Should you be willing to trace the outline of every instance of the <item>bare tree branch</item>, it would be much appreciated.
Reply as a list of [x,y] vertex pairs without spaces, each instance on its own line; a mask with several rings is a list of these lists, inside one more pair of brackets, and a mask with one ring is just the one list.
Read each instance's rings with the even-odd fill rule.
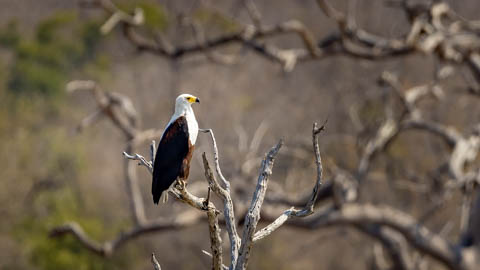
[[158,233],[164,231],[168,231],[177,230],[194,225],[201,219],[200,215],[197,215],[196,212],[190,211],[170,221],[159,220],[148,222],[150,223],[135,226],[125,231],[112,240],[100,243],[90,238],[80,226],[76,222],[71,222],[64,225],[53,228],[50,232],[50,237],[61,237],[70,234],[74,236],[82,245],[92,252],[101,256],[108,257],[112,255],[116,250],[131,240],[143,235],[150,233]]
[[161,270],[161,267],[157,259],[156,258],[154,253],[152,253],[151,257],[151,261],[153,265],[154,269],[155,270]]
[[417,223],[416,219],[400,211],[387,206],[378,207],[368,204],[364,205],[356,204],[346,204],[340,209],[321,212],[316,213],[309,218],[295,221],[298,225],[305,226],[311,228],[317,228],[339,224],[352,225],[376,224],[388,227],[402,234],[411,245],[423,252],[442,262],[451,269],[464,269],[461,263],[460,255],[460,251],[448,242],[442,237],[431,232],[425,227],[421,226]]
[[[378,254],[378,249],[383,250],[384,248],[387,252],[394,266],[393,269],[404,270],[411,270],[415,269],[413,263],[413,259],[410,253],[406,242],[404,238],[393,230],[377,225],[363,225],[359,226],[356,226],[357,229],[377,240],[383,245],[374,245],[374,255],[376,260],[384,262],[384,258],[383,254]],[[387,269],[392,269],[392,267],[388,267]]]
[[210,186],[215,193],[223,199],[224,203],[224,214],[231,247],[231,265],[235,266],[237,261],[238,255],[238,250],[240,246],[240,240],[237,232],[236,225],[233,203],[230,193],[230,183],[226,180],[221,171],[219,163],[218,149],[217,146],[213,131],[210,129],[205,130],[201,130],[204,132],[210,133],[213,146],[214,159],[215,167],[217,174],[220,178],[225,188],[222,188],[216,179],[211,170],[208,163],[205,153],[203,155],[203,160],[205,173],[206,177],[209,182]]
[[[147,161],[143,156],[138,154],[132,155],[128,154],[127,152],[123,152],[124,157],[131,160],[137,160],[139,161],[138,165],[140,165],[144,166],[148,169],[150,173],[153,173],[153,164],[152,166],[153,161]],[[151,149],[154,150],[154,148]]]
[[317,170],[317,178],[310,198],[307,202],[303,209],[298,210],[293,207],[285,211],[273,222],[267,226],[256,232],[253,237],[254,242],[264,238],[269,235],[285,223],[289,219],[292,217],[305,217],[311,215],[313,212],[314,205],[317,199],[318,193],[320,189],[322,182],[322,166],[320,152],[318,142],[318,136],[321,131],[326,127],[323,125],[319,128],[317,124],[318,123],[314,123],[312,131],[312,138]]
[[210,235],[211,245],[212,255],[213,253],[212,260],[212,268],[216,270],[221,270],[223,265],[222,250],[222,240],[220,234],[220,229],[218,219],[218,214],[215,208],[211,210],[207,211]]
[[267,188],[268,178],[272,173],[272,169],[276,154],[277,154],[284,142],[281,139],[268,153],[263,161],[258,180],[256,189],[249,209],[245,218],[245,222],[241,245],[239,251],[238,262],[234,269],[246,269],[247,266],[251,248],[253,243],[253,239],[256,227],[260,218],[260,212]]
[[[206,255],[210,257],[213,257],[212,254],[211,254],[208,252],[204,250],[201,251]],[[222,267],[223,270],[227,270],[230,268],[228,267],[227,266],[223,264]]]

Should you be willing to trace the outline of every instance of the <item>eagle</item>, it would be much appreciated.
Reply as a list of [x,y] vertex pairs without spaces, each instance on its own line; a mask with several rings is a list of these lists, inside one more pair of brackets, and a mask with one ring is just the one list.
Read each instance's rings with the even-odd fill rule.
[[153,201],[157,205],[162,195],[164,203],[166,201],[168,190],[177,179],[185,181],[189,175],[190,163],[195,146],[198,133],[198,125],[192,108],[192,104],[200,102],[199,98],[189,94],[182,94],[176,98],[174,114],[166,126],[158,146],[154,161],[153,171],[152,188]]

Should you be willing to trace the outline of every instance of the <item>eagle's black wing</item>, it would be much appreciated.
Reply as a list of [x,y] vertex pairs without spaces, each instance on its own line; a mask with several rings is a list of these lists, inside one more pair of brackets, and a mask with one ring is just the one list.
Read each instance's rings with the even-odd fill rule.
[[152,189],[153,200],[156,205],[159,202],[162,192],[168,189],[178,176],[182,167],[183,160],[187,155],[189,151],[189,138],[187,121],[185,117],[181,116],[167,127],[162,137],[158,147],[154,163]]

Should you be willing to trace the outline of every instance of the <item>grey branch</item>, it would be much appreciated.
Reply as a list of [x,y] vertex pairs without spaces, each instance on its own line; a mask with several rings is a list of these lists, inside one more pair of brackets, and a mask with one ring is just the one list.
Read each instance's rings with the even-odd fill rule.
[[136,8],[133,16],[126,13],[120,10],[116,10],[105,23],[101,26],[100,31],[103,34],[108,34],[115,26],[121,22],[127,23],[131,25],[142,25],[144,22],[144,13],[142,9],[140,8]]
[[154,253],[152,253],[151,257],[151,261],[153,265],[154,269],[155,270],[161,270],[161,267],[157,259],[156,258]]
[[[374,245],[374,254],[376,262],[384,262],[385,260],[384,255],[378,253],[378,249],[387,251],[391,260],[394,265],[393,269],[406,270],[414,270],[414,261],[412,257],[411,253],[405,240],[399,233],[393,230],[374,224],[376,225],[359,225],[354,227],[377,240],[383,245]],[[387,269],[392,269],[392,267],[388,267]]]
[[323,173],[320,151],[318,143],[318,136],[321,131],[324,130],[325,126],[318,127],[317,123],[314,123],[312,131],[312,138],[316,164],[317,172],[317,176],[315,184],[310,198],[307,202],[303,209],[298,210],[293,207],[283,212],[274,222],[255,233],[253,237],[253,241],[257,241],[269,235],[285,223],[289,219],[293,217],[305,217],[312,214],[313,212],[314,205],[317,199],[320,188],[322,184],[322,171]]
[[461,263],[460,256],[460,250],[456,248],[439,235],[433,233],[425,227],[419,225],[416,219],[398,210],[385,206],[380,207],[367,204],[363,205],[354,203],[356,204],[345,204],[341,209],[337,210],[332,209],[314,214],[309,218],[296,221],[298,225],[305,226],[311,228],[317,228],[341,224],[356,226],[367,224],[375,224],[388,227],[400,233],[412,246],[425,253],[442,262],[451,269],[464,269]]
[[237,232],[236,225],[233,203],[231,196],[230,185],[229,181],[223,176],[219,163],[219,159],[218,150],[214,134],[211,129],[200,130],[210,134],[213,146],[214,161],[215,165],[215,169],[217,174],[220,178],[224,187],[223,189],[216,179],[209,166],[205,153],[203,155],[204,168],[206,177],[211,187],[216,194],[221,197],[224,203],[224,214],[231,247],[231,265],[235,266],[237,261],[238,255],[238,250],[240,247],[240,240]]
[[209,227],[212,255],[212,268],[215,270],[221,270],[223,265],[223,261],[222,254],[223,256],[222,248],[222,244],[221,231],[219,226],[217,210],[213,208],[208,210],[207,212]]
[[[138,119],[138,115],[129,97],[118,93],[105,91],[94,81],[83,81],[75,80],[77,81],[72,81],[67,84],[66,89],[67,93],[72,93],[80,91],[86,91],[92,94],[99,108],[112,122],[115,125],[120,129],[128,140],[132,139],[137,134]],[[80,130],[91,124],[96,119],[90,119],[86,118],[79,126],[78,129]],[[90,118],[93,118],[92,114]]]
[[148,169],[150,173],[153,173],[153,167],[152,162],[146,160],[143,156],[138,154],[132,155],[129,154],[125,152],[123,152],[124,157],[131,160],[135,160],[139,161],[138,165],[140,165],[144,166]]
[[[459,63],[466,59],[467,66],[475,75],[477,80],[480,80],[480,58],[477,53],[480,46],[480,39],[477,35],[478,27],[478,22],[466,20],[456,14],[447,4],[440,1],[433,1],[422,10],[407,1],[395,5],[403,10],[409,19],[410,27],[408,34],[399,38],[387,38],[378,36],[358,27],[353,10],[354,2],[349,6],[349,10],[346,14],[336,9],[326,0],[316,0],[317,4],[323,13],[337,24],[339,33],[330,34],[321,38],[316,38],[309,29],[298,21],[292,20],[269,26],[262,24],[262,18],[252,0],[244,0],[244,5],[254,24],[246,25],[239,21],[234,21],[242,29],[232,33],[225,33],[212,39],[200,38],[199,31],[195,30],[196,44],[180,45],[171,45],[163,35],[160,40],[155,37],[147,37],[140,29],[144,21],[142,9],[136,9],[132,15],[126,13],[120,9],[110,0],[83,0],[90,6],[98,7],[104,10],[110,17],[100,30],[104,33],[108,33],[117,25],[121,26],[124,35],[137,49],[150,52],[159,56],[176,59],[192,54],[199,53],[204,54],[210,59],[226,59],[225,63],[231,63],[231,57],[211,57],[217,54],[214,49],[234,43],[239,43],[256,52],[261,56],[281,64],[285,72],[291,71],[297,63],[311,60],[328,58],[328,56],[341,55],[372,60],[397,57],[418,52],[432,54],[439,59]],[[298,48],[281,49],[274,45],[266,43],[263,39],[282,35],[292,33],[298,36],[303,42],[303,46]],[[444,21],[452,21],[448,26]]]
[[170,221],[161,221],[163,220],[152,221],[147,224],[137,225],[125,231],[112,240],[100,243],[90,238],[81,227],[81,226],[74,222],[71,222],[61,226],[56,227],[50,231],[50,237],[61,237],[70,234],[74,236],[81,244],[89,250],[101,256],[108,257],[112,255],[116,250],[131,240],[148,233],[158,233],[164,231],[168,231],[177,230],[194,225],[202,218],[194,212],[187,212]]
[[225,221],[227,229],[229,235],[231,250],[231,265],[235,265],[237,261],[238,256],[239,240],[236,229],[236,224],[235,217],[233,211],[233,203],[230,194],[227,190],[222,188],[219,184],[208,163],[205,153],[202,155],[204,167],[205,175],[209,183],[211,189],[223,200],[224,204],[224,209]]
[[[92,3],[101,8],[111,16],[102,28],[102,33],[107,33],[117,24],[123,25],[123,32],[126,38],[140,50],[147,51],[159,55],[175,59],[194,53],[204,53],[214,48],[234,43],[241,43],[263,56],[282,64],[285,71],[291,71],[294,67],[296,63],[304,58],[314,58],[322,56],[321,50],[315,44],[314,38],[310,31],[299,21],[291,20],[272,26],[267,26],[259,28],[254,25],[244,25],[242,30],[231,34],[227,34],[213,40],[199,39],[199,33],[197,28],[195,37],[197,41],[195,45],[175,46],[164,47],[165,42],[158,42],[154,39],[146,37],[136,30],[143,22],[143,12],[138,8],[133,16],[127,15],[116,6],[110,0],[97,0]],[[280,49],[272,45],[259,43],[257,39],[283,34],[292,33],[298,35],[306,47],[302,48],[286,50]],[[248,11],[252,9],[252,4],[247,4]],[[212,54],[206,53],[207,57],[212,56]]]
[[[208,256],[211,257],[212,257],[214,256],[210,253],[204,250],[202,250],[202,254],[203,253]],[[228,267],[224,264],[223,263],[222,268],[223,270],[227,270],[230,268]]]
[[253,196],[251,204],[245,218],[245,223],[243,233],[241,247],[240,245],[238,260],[235,269],[246,269],[253,241],[254,234],[258,223],[260,219],[260,212],[267,188],[268,180],[269,176],[272,174],[272,170],[275,158],[283,143],[281,139],[268,153],[262,162],[262,166],[259,175],[255,192]]
[[219,164],[219,157],[218,150],[213,130],[209,129],[200,129],[199,131],[210,134],[213,146],[213,150],[215,166],[216,171],[222,182],[226,190],[226,191],[230,192],[230,184],[223,175]]

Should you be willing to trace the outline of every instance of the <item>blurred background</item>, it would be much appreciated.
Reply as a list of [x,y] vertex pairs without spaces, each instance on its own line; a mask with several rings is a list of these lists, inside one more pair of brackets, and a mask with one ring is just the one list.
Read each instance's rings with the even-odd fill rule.
[[[326,179],[332,176],[332,168],[337,166],[353,173],[358,166],[362,148],[375,133],[385,118],[386,86],[376,83],[384,70],[397,74],[404,89],[433,82],[440,60],[433,54],[413,53],[398,57],[375,59],[363,59],[340,54],[297,63],[291,71],[285,71],[279,63],[239,44],[234,43],[214,49],[215,53],[234,56],[233,63],[220,63],[201,52],[189,54],[175,59],[139,50],[126,37],[121,27],[115,27],[105,35],[99,31],[111,15],[100,7],[71,0],[0,0],[0,261],[0,269],[151,269],[150,255],[153,250],[164,269],[210,269],[210,259],[200,251],[210,249],[207,224],[203,221],[183,229],[146,234],[127,243],[107,258],[92,253],[72,237],[50,238],[48,234],[53,227],[72,221],[78,222],[89,236],[98,241],[110,240],[133,225],[126,188],[123,152],[127,141],[123,133],[106,117],[79,131],[78,126],[82,119],[97,109],[95,99],[87,92],[66,93],[66,84],[73,80],[93,80],[107,92],[121,93],[130,99],[138,114],[140,130],[163,128],[171,116],[176,96],[188,92],[202,99],[194,108],[200,127],[214,129],[220,153],[223,172],[233,185],[242,181],[255,181],[263,154],[281,138],[285,138],[286,148],[279,155],[271,180],[288,193],[295,194],[309,191],[316,174],[311,147],[311,128],[313,121],[322,123],[328,118],[327,130],[320,139]],[[443,163],[451,150],[440,139],[418,131],[401,134],[373,163],[366,181],[361,186],[362,201],[393,206],[413,216],[418,216],[425,211],[435,196],[435,179],[430,172]],[[319,230],[309,230],[286,226],[254,246],[250,269],[373,269],[372,239],[345,227],[337,226]],[[166,38],[175,46],[196,43],[189,20],[201,26],[207,39],[235,32],[252,22],[243,1],[114,0],[117,7],[131,14],[137,6],[143,9],[145,19],[140,32],[154,39]],[[478,101],[466,92],[462,76],[458,74],[443,82],[447,98],[424,102],[419,105],[429,119],[467,131],[480,115]],[[338,30],[337,24],[323,13],[315,1],[255,0],[263,25],[274,25],[292,19],[302,22],[318,40]],[[410,25],[403,11],[378,0],[359,0],[354,9],[358,26],[384,38],[400,38],[408,33]],[[461,196],[453,194],[447,202],[424,225],[439,233],[448,222],[447,240],[458,241]],[[172,199],[165,205],[152,205],[150,194],[150,177],[143,168],[138,168],[138,179],[147,218],[169,217],[186,210]],[[208,135],[200,134],[191,167],[190,183],[204,182],[201,152],[212,153]],[[464,19],[479,19],[480,2],[474,0],[454,1],[445,2]],[[296,35],[275,35],[267,41],[282,49],[302,47],[302,42]],[[347,10],[347,1],[330,1],[340,10]],[[148,156],[148,142],[137,148],[139,153]],[[404,182],[426,186],[424,193]],[[434,263],[431,269],[444,269]]]

